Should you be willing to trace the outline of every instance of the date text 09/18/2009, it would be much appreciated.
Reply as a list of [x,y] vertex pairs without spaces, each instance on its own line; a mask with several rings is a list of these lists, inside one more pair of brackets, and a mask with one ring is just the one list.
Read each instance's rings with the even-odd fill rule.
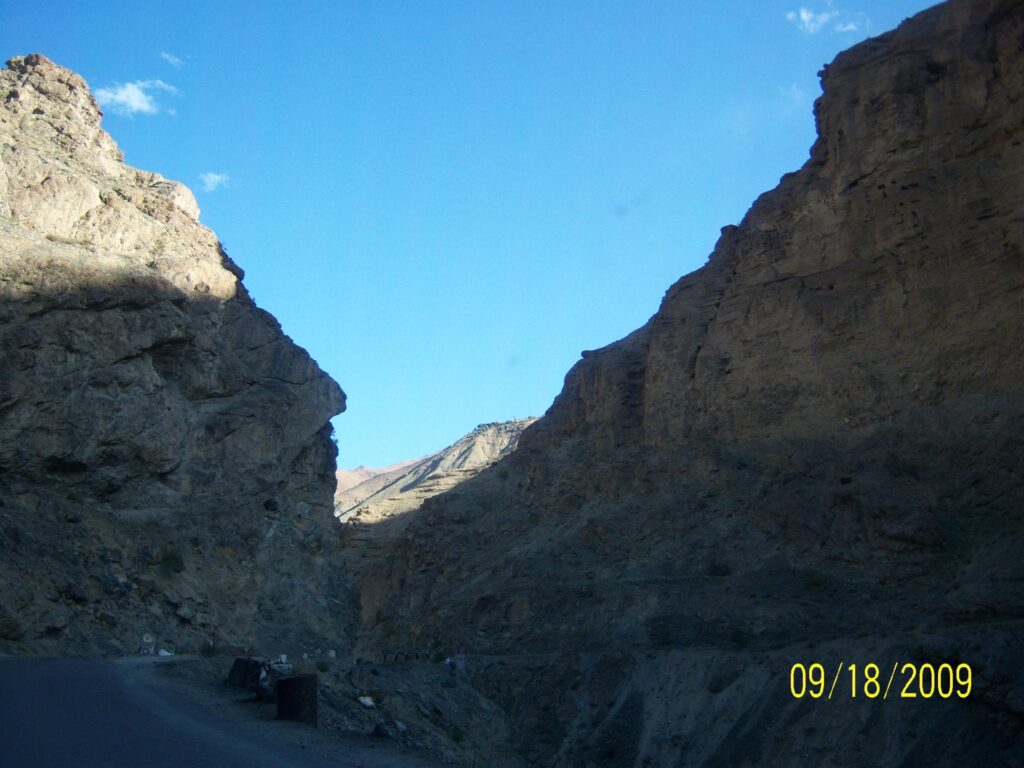
[[836,695],[854,698],[882,699],[895,698],[909,699],[954,698],[967,699],[971,692],[973,683],[972,669],[969,664],[895,662],[887,676],[878,664],[872,662],[864,665],[840,663],[831,674],[823,664],[815,662],[808,665],[796,662],[790,669],[790,692],[794,698],[831,699]]

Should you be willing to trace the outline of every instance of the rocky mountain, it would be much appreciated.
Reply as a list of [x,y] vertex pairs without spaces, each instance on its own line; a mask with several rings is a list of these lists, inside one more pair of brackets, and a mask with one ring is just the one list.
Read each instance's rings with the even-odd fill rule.
[[[447,448],[418,460],[397,465],[389,471],[379,473],[348,489],[337,493],[335,499],[335,513],[342,524],[342,560],[346,577],[355,584],[355,601],[360,611],[375,610],[388,583],[379,577],[380,571],[409,523],[427,501],[441,494],[456,495],[464,484],[514,451],[523,433],[537,419],[527,418],[507,422],[482,424]],[[359,641],[358,634],[349,629],[347,634],[354,639],[354,656],[379,658],[387,654],[372,639],[368,646]],[[364,615],[362,625],[373,624],[372,616]],[[471,706],[479,709],[479,701]]]
[[[419,508],[423,501],[453,488],[515,450],[522,432],[537,419],[527,418],[507,422],[483,424],[447,448],[423,458],[398,464],[380,471],[370,470],[365,479],[348,487],[340,483],[335,493],[335,513],[343,522],[372,523]],[[353,480],[359,477],[360,470],[367,472],[364,467],[352,472]]]
[[[950,0],[842,53],[821,72],[823,94],[814,105],[818,136],[805,165],[758,199],[739,225],[726,227],[706,266],[673,284],[650,322],[621,341],[583,354],[548,413],[523,434],[517,452],[411,513],[392,550],[362,574],[360,650],[365,656],[403,649],[466,649],[468,680],[507,717],[508,748],[534,766],[1016,765],[1024,716],[1024,564],[1024,75],[1024,5],[1014,0]],[[830,702],[793,698],[788,680],[792,664],[819,661],[832,673],[840,663],[866,665],[969,663],[975,684],[968,698],[883,701],[842,690]]]
[[361,465],[351,470],[340,468],[335,472],[336,482],[335,498],[346,491],[376,476],[389,473],[418,461],[420,459],[414,459],[381,468],[372,468]]
[[[352,470],[338,469],[336,473],[337,483],[335,494],[335,509],[347,510],[351,505],[353,498],[358,501],[370,495],[384,486],[392,479],[403,473],[408,467],[421,462],[428,457],[403,461],[383,468],[371,468],[362,465]],[[375,478],[376,482],[365,487],[363,491],[353,497],[348,492],[357,487],[362,485]]]
[[102,114],[82,78],[39,55],[12,58],[0,75],[0,479],[0,651],[48,653],[134,653],[145,633],[160,647],[189,651],[251,647],[282,649],[341,643],[344,585],[331,559],[334,548],[332,501],[335,450],[328,419],[345,408],[342,390],[250,298],[241,282],[243,276],[211,231],[199,223],[197,202],[185,186],[124,164],[122,154],[100,123]]
[[[513,438],[505,427],[342,492],[343,527],[331,516],[335,466],[328,419],[344,407],[343,393],[244,291],[242,274],[198,218],[194,197],[181,185],[124,165],[81,78],[36,55],[11,60],[0,81],[0,653],[119,653],[133,650],[144,632],[174,650],[338,648],[338,660],[323,674],[322,700],[356,728],[419,745],[466,764],[564,766],[1018,766],[1024,707],[1024,278],[1024,6],[1017,0],[951,0],[841,54],[821,73],[824,92],[815,107],[818,137],[804,166],[758,199],[739,225],[726,227],[706,266],[673,284],[650,322],[619,342],[583,354],[548,413]],[[903,665],[971,665],[973,686],[965,696],[926,695]],[[793,696],[791,669],[819,662],[836,685],[827,697]],[[897,681],[885,694],[847,682],[872,664]]]

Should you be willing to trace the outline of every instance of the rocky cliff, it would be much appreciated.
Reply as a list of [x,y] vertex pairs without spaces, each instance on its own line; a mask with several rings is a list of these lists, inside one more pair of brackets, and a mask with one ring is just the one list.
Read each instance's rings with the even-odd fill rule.
[[[425,503],[441,494],[456,495],[464,484],[515,451],[524,430],[535,422],[535,417],[504,422],[481,424],[470,433],[444,449],[421,459],[397,465],[388,471],[378,473],[335,495],[335,513],[341,523],[342,560],[346,577],[353,583],[360,609],[375,611],[382,595],[388,589],[388,581],[381,578],[382,561],[390,556],[409,523],[415,520]],[[380,659],[390,653],[372,637],[367,644],[356,639],[353,650],[357,657]],[[372,625],[374,617],[370,614],[365,616]],[[413,648],[400,645],[399,652]]]
[[343,495],[351,489],[373,478],[398,472],[413,464],[418,463],[422,459],[413,459],[400,462],[381,468],[375,468],[361,465],[351,470],[340,468],[335,472],[336,480],[335,503],[336,510],[340,505],[344,510],[349,506],[344,500]]
[[334,455],[328,419],[345,408],[343,392],[246,294],[240,269],[228,258],[213,233],[200,223],[193,194],[181,184],[126,166],[113,140],[100,128],[101,113],[82,78],[36,54],[12,59],[0,74],[0,479],[0,649],[19,652],[134,652],[145,633],[159,646],[187,650],[338,644],[340,601],[337,569],[330,565]]
[[[372,523],[406,513],[421,506],[423,501],[453,488],[509,454],[516,448],[520,435],[536,419],[528,418],[506,422],[483,424],[447,448],[418,460],[404,462],[381,471],[358,469],[349,473],[353,480],[360,479],[347,487],[339,486],[335,496],[335,513],[345,522]],[[369,474],[361,476],[360,470]]]
[[[418,510],[388,561],[369,576],[378,592],[363,592],[364,642],[386,648],[466,648],[471,683],[508,713],[514,748],[533,765],[1011,765],[1024,719],[1024,565],[1024,149],[1024,5],[1006,0],[951,0],[841,54],[821,73],[824,92],[815,107],[818,136],[805,165],[758,199],[739,225],[726,227],[706,266],[674,284],[647,325],[610,347],[584,353],[548,413],[524,433],[515,454]],[[875,701],[843,695],[827,704],[792,698],[787,675],[793,662],[841,662],[891,667],[896,661],[964,661],[974,666],[976,687],[968,700]]]

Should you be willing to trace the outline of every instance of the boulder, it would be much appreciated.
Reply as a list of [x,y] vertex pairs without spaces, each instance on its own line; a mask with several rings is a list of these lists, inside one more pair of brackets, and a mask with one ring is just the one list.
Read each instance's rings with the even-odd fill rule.
[[226,682],[229,686],[255,690],[260,679],[260,673],[265,663],[262,659],[250,657],[236,657],[228,674]]

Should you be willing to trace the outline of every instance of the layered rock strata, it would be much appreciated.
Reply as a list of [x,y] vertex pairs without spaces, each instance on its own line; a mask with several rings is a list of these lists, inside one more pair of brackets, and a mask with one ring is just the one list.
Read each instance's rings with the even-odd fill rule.
[[342,606],[330,584],[341,577],[330,564],[334,457],[329,418],[344,409],[344,393],[246,294],[240,269],[228,258],[214,234],[199,223],[196,201],[186,186],[124,164],[121,152],[100,125],[101,113],[82,78],[36,54],[11,59],[0,77],[0,455],[0,649],[21,652],[133,652],[147,633],[154,645],[180,650],[337,644]]
[[[481,424],[470,433],[443,450],[414,461],[404,462],[380,472],[371,471],[367,476],[345,488],[339,487],[335,495],[335,513],[342,521],[371,524],[415,510],[427,499],[451,489],[508,455],[517,447],[520,435],[536,419],[528,418],[505,422]],[[361,468],[351,472],[353,479],[358,479]]]

